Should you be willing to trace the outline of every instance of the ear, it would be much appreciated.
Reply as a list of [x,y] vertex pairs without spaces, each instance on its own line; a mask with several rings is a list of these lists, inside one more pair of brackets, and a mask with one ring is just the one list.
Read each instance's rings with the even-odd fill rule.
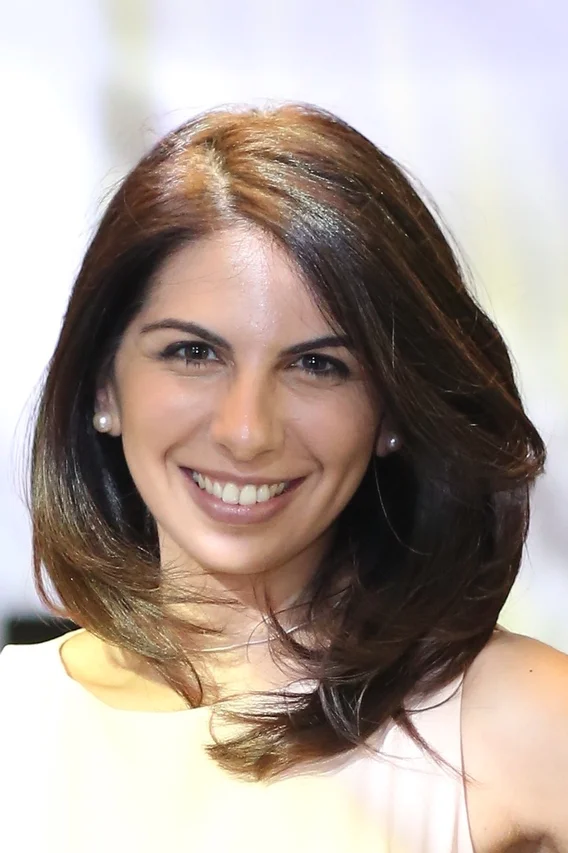
[[111,427],[107,434],[116,437],[121,436],[121,414],[116,391],[110,379],[106,384],[97,389],[94,413],[103,413],[109,415],[111,419]]
[[399,433],[392,425],[388,419],[384,419],[381,425],[376,443],[375,450],[376,455],[380,457],[384,457],[401,449],[402,443]]

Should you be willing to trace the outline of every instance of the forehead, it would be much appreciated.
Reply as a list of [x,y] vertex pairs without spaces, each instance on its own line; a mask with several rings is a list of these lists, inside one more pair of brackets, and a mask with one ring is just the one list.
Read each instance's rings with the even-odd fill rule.
[[201,321],[217,328],[247,329],[249,333],[272,335],[282,330],[287,334],[295,329],[298,336],[329,331],[329,326],[319,310],[297,265],[275,241],[256,229],[241,227],[219,233],[182,248],[167,259],[154,275],[148,300],[141,313],[141,320],[171,317]]

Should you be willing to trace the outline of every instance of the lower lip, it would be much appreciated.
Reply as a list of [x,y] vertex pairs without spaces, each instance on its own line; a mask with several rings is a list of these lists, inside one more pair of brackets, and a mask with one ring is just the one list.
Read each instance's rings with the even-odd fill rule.
[[266,501],[250,505],[230,504],[224,502],[215,496],[200,488],[194,480],[190,470],[182,468],[183,473],[190,486],[191,494],[197,505],[213,520],[234,525],[243,525],[268,521],[280,511],[286,507],[292,499],[294,492],[303,481],[304,477],[293,480],[281,494],[273,497]]

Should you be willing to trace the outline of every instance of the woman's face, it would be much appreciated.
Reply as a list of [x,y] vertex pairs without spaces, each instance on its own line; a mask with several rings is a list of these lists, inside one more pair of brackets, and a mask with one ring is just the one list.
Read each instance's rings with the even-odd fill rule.
[[333,333],[309,295],[300,274],[283,251],[255,229],[236,228],[179,250],[158,270],[146,304],[125,333],[116,356],[113,381],[99,393],[98,408],[112,413],[114,435],[121,435],[125,456],[136,486],[157,523],[163,559],[175,558],[209,573],[248,575],[283,569],[293,583],[304,583],[329,543],[333,524],[356,490],[375,451],[380,417],[356,358]]

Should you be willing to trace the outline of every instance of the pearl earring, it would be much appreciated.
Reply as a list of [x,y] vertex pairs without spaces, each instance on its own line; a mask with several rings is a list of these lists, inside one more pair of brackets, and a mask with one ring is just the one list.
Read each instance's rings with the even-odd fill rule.
[[95,428],[98,432],[104,433],[108,433],[112,428],[112,419],[109,413],[102,412],[98,412],[94,414],[93,420],[93,424]]
[[387,443],[390,451],[393,452],[397,451],[400,447],[400,439],[397,434],[392,434],[389,438]]

